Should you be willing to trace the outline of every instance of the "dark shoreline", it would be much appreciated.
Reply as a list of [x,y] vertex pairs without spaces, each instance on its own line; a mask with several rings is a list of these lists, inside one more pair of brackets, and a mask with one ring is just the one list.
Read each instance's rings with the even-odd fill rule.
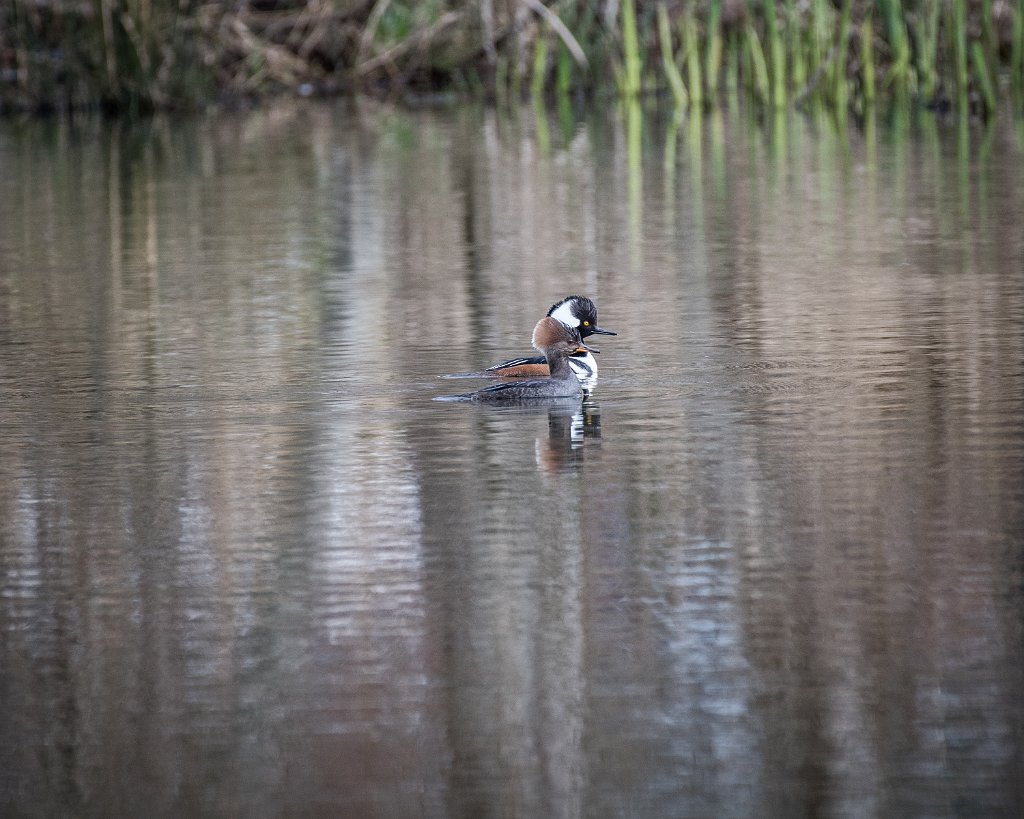
[[1008,103],[1018,113],[1024,110],[1024,0],[993,4],[924,0],[907,9],[895,0],[866,5],[813,0],[798,7],[793,0],[758,5],[734,0],[706,0],[692,4],[626,0],[618,2],[500,3],[489,0],[419,3],[384,0],[253,0],[243,3],[155,0],[128,6],[121,0],[11,0],[0,12],[0,114],[50,114],[92,109],[118,115],[208,107],[247,108],[280,95],[331,97],[359,94],[394,99],[437,94],[501,101],[531,96],[670,93],[677,107],[714,107],[729,95],[745,95],[769,109],[811,104],[862,111],[877,102],[912,100],[925,106],[991,115]]

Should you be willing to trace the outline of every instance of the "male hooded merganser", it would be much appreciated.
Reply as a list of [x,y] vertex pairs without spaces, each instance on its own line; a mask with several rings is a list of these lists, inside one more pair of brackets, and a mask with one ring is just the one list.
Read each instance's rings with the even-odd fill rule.
[[[580,340],[593,334],[610,335],[618,334],[597,326],[597,309],[592,299],[579,295],[571,295],[552,305],[546,315],[555,319],[578,332]],[[535,377],[549,375],[549,368],[544,356],[535,356],[512,359],[490,367],[485,371],[488,375],[506,377]],[[592,383],[597,373],[597,363],[592,353],[599,352],[584,345],[580,351],[568,354],[568,363],[578,379],[585,383]]]
[[533,330],[532,345],[542,352],[550,377],[521,381],[500,383],[460,397],[478,401],[497,401],[548,398],[579,398],[583,393],[583,388],[570,363],[570,357],[587,353],[588,349],[581,340],[579,331],[551,317],[545,317],[540,320]]

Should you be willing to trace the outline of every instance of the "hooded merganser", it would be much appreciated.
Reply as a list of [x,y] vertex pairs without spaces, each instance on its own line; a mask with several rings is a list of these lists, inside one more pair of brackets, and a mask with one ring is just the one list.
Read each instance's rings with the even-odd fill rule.
[[[591,299],[580,295],[570,295],[550,307],[547,316],[555,319],[578,332],[580,340],[593,334],[610,335],[618,334],[597,326],[597,307]],[[488,375],[504,377],[541,377],[549,374],[549,368],[544,356],[535,356],[512,359],[490,367],[485,371]],[[598,351],[584,345],[580,351],[568,354],[568,363],[579,380],[586,384],[592,383],[597,373],[597,365],[593,353]]]
[[534,329],[532,339],[533,347],[542,352],[550,377],[521,381],[500,383],[460,397],[478,401],[498,401],[546,398],[579,398],[583,393],[583,388],[570,363],[570,356],[587,354],[588,349],[581,340],[579,331],[551,317],[545,317],[540,320]]

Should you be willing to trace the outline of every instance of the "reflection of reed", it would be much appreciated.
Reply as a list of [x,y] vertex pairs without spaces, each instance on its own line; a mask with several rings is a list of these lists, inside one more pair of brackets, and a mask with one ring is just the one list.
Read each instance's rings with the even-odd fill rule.
[[643,153],[642,148],[643,126],[643,115],[639,100],[634,97],[624,102],[626,125],[626,159],[628,186],[628,203],[629,237],[631,269],[639,270],[643,264],[642,240],[644,218],[643,195]]

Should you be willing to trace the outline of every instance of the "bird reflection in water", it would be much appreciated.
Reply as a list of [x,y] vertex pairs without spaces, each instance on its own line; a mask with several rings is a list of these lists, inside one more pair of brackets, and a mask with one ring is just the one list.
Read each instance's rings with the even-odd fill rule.
[[588,447],[599,445],[601,437],[601,422],[600,407],[591,393],[585,393],[582,402],[548,404],[548,434],[546,438],[538,438],[536,442],[536,457],[538,466],[546,472],[559,472],[577,468],[582,465]]

